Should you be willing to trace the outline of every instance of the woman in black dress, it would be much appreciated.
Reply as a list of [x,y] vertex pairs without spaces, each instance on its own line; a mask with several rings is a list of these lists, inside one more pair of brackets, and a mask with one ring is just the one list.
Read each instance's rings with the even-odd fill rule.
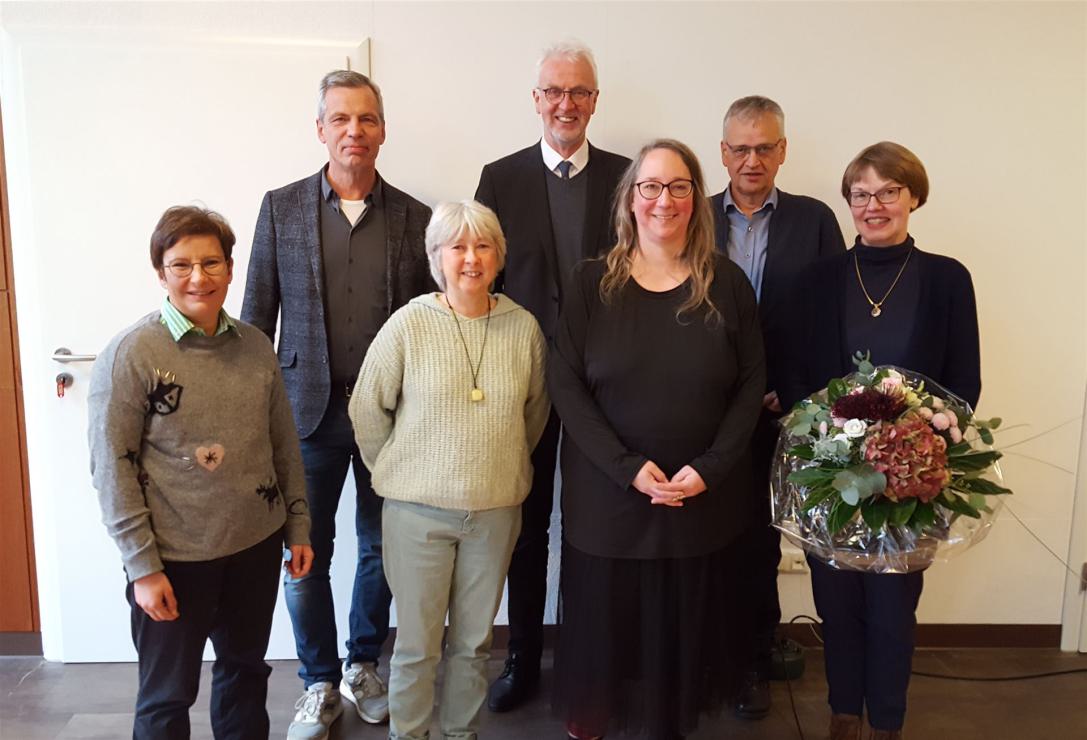
[[562,460],[564,540],[561,581],[561,637],[556,663],[555,705],[573,738],[594,738],[613,730],[671,740],[695,729],[701,711],[719,706],[735,687],[736,643],[734,588],[735,554],[730,545],[748,524],[751,478],[747,447],[763,398],[765,369],[755,296],[742,271],[715,251],[712,219],[697,158],[685,145],[673,140],[656,140],[643,148],[624,176],[617,190],[614,216],[618,242],[604,259],[579,264],[569,283],[549,368],[550,392],[564,426]]
[[[908,231],[910,214],[926,202],[929,187],[924,166],[910,150],[891,142],[881,142],[864,149],[846,168],[841,187],[859,235],[852,250],[818,262],[800,281],[804,295],[799,313],[807,325],[794,344],[793,375],[781,400],[789,405],[854,370],[851,357],[855,351],[870,351],[873,364],[894,364],[926,375],[975,406],[981,390],[978,330],[974,292],[969,272],[955,259],[918,250]],[[839,570],[809,556],[815,601],[823,626],[832,740],[855,740],[860,737],[864,710],[868,712],[869,737],[887,740],[901,738],[914,642],[915,612],[923,585],[923,573],[879,574]]]

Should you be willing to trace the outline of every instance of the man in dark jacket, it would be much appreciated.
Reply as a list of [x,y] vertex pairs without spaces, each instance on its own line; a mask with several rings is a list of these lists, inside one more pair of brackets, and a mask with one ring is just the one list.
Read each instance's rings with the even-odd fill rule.
[[[600,255],[614,243],[611,221],[612,196],[629,159],[591,146],[585,134],[599,97],[595,61],[589,48],[577,43],[563,43],[547,48],[538,63],[538,85],[533,91],[536,111],[543,120],[543,137],[538,143],[484,166],[475,198],[496,211],[508,243],[506,265],[500,281],[504,293],[533,313],[550,343],[555,329],[564,285],[577,261]],[[491,711],[510,711],[533,694],[539,679],[549,546],[548,530],[551,517],[560,422],[553,411],[533,456],[534,478],[530,493],[522,508],[522,529],[508,573],[509,655],[503,672],[487,694]]]
[[[325,75],[319,87],[317,136],[328,147],[329,161],[318,173],[266,194],[257,221],[241,317],[274,338],[278,318],[281,332],[277,353],[301,442],[312,528],[314,564],[308,577],[285,579],[285,595],[293,626],[305,690],[287,738],[321,738],[342,710],[340,695],[352,703],[363,720],[376,724],[388,718],[387,690],[375,667],[387,634],[391,596],[381,562],[381,500],[374,492],[357,448],[347,410],[348,400],[368,345],[391,313],[432,286],[423,240],[431,209],[384,181],[376,169],[376,158],[386,136],[381,90],[360,73],[340,70]],[[336,623],[329,577],[337,508],[348,468],[353,470],[356,492],[357,561],[350,612],[346,663],[340,666],[336,641]]]
[[752,439],[752,458],[755,470],[757,504],[753,526],[743,539],[749,557],[742,597],[751,618],[753,656],[736,709],[741,717],[757,719],[767,716],[770,706],[768,675],[775,631],[781,617],[776,578],[780,555],[780,533],[769,525],[769,470],[778,431],[776,422],[783,412],[777,394],[784,366],[786,328],[796,319],[793,280],[820,257],[844,251],[844,239],[834,214],[826,204],[810,197],[787,194],[775,187],[775,176],[785,160],[787,146],[783,111],[776,102],[761,96],[750,96],[734,101],[725,115],[721,145],[722,161],[731,176],[728,188],[710,198],[715,222],[717,247],[745,271],[757,294],[767,362],[767,385],[763,411]]

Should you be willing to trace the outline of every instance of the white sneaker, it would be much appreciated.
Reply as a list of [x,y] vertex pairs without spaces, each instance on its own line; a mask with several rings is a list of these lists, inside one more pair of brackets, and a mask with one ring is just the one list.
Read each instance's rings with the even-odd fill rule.
[[343,707],[339,697],[336,693],[331,682],[320,682],[310,685],[295,704],[296,714],[288,729],[287,740],[327,740],[330,725],[341,716]]
[[389,716],[387,686],[377,673],[376,663],[352,663],[345,666],[342,680],[340,684],[340,694],[355,706],[359,717],[367,723],[376,724],[387,721]]

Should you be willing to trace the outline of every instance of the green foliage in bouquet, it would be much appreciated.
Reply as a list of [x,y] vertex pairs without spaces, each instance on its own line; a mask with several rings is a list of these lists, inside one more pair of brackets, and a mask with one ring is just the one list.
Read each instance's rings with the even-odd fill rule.
[[944,399],[925,390],[925,382],[910,379],[894,368],[877,368],[859,351],[853,359],[858,371],[848,377],[831,380],[827,388],[797,403],[784,423],[795,444],[787,454],[806,463],[787,478],[806,492],[801,509],[807,513],[820,504],[828,507],[828,530],[837,533],[858,515],[873,532],[889,525],[908,527],[918,534],[937,520],[936,506],[946,508],[952,515],[979,518],[981,511],[990,511],[986,497],[1012,493],[986,477],[1002,453],[981,447],[991,445],[1001,419],[977,420],[967,406],[954,397]]

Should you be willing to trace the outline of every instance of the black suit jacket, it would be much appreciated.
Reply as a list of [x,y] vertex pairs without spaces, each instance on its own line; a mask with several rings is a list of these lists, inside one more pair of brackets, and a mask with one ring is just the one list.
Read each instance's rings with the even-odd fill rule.
[[[243,302],[241,318],[261,329],[274,343],[277,317],[281,333],[277,354],[300,438],[305,438],[315,430],[326,412],[331,386],[324,304],[324,270],[320,240],[319,210],[323,169],[316,174],[265,194],[256,225]],[[424,247],[424,234],[432,209],[383,181],[386,224],[386,276],[388,316],[418,294],[434,288]]]
[[[979,338],[975,296],[970,274],[962,264],[952,258],[915,249],[913,259],[917,260],[921,290],[918,302],[918,311],[908,345],[908,369],[924,374],[976,407],[981,389]],[[852,254],[846,253],[821,260],[805,271],[797,307],[802,318],[793,325],[789,344],[793,354],[786,380],[779,392],[784,409],[826,386],[829,380],[853,372],[852,353],[864,349],[845,345],[845,282],[853,278]],[[873,362],[879,365],[879,357],[872,357]]]
[[[553,338],[562,297],[563,285],[571,276],[559,274],[545,177],[550,176],[543,163],[540,147],[538,143],[489,164],[482,169],[475,199],[496,211],[507,242],[506,266],[499,280],[500,290],[535,315],[548,341]],[[582,258],[598,257],[614,244],[615,239],[611,221],[613,196],[617,185],[630,160],[625,157],[595,148],[590,144],[589,165],[581,176],[588,177],[588,193]]]
[[[767,364],[767,389],[780,391],[787,354],[788,329],[791,322],[798,320],[798,308],[794,284],[797,277],[821,257],[845,252],[844,239],[836,218],[830,208],[823,202],[810,197],[789,194],[779,189],[777,206],[770,219],[767,252],[759,299],[759,316],[762,327]],[[724,191],[709,197],[714,217],[717,249],[727,256],[729,222],[724,210]]]

